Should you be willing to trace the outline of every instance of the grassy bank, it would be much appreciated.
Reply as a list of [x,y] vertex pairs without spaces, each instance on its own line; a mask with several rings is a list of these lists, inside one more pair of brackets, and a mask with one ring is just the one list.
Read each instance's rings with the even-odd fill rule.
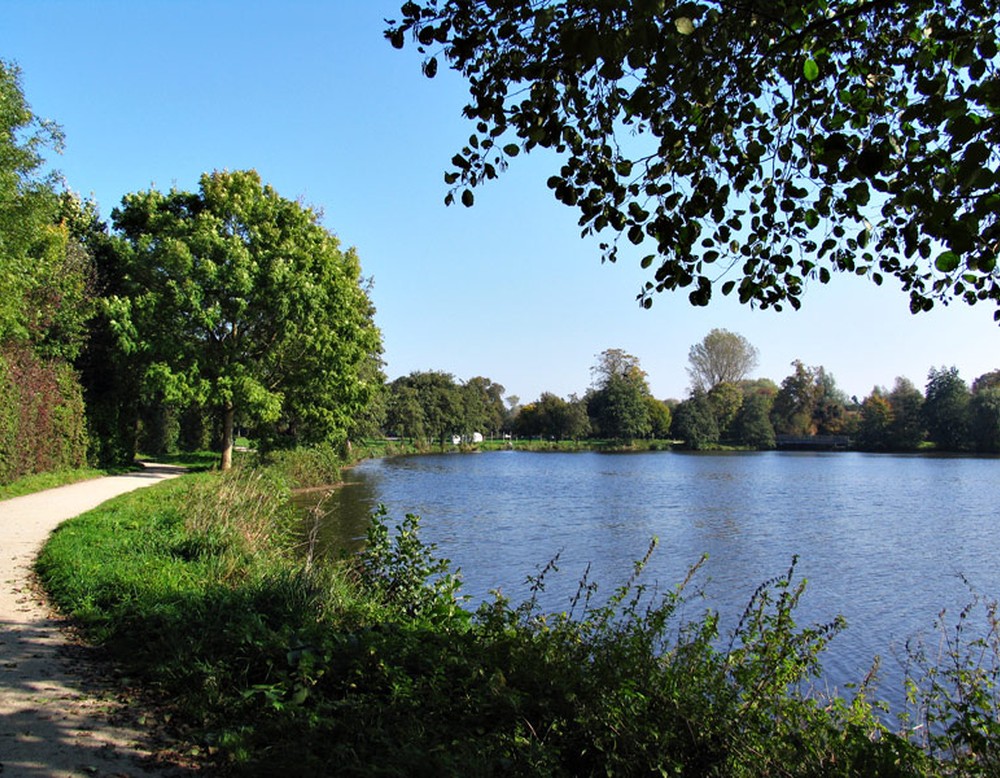
[[35,474],[21,478],[8,484],[0,485],[0,500],[21,496],[107,475],[110,471],[87,468],[80,468]]
[[[172,720],[214,764],[240,775],[547,775],[866,776],[997,775],[998,728],[996,694],[996,629],[982,645],[956,639],[943,660],[926,663],[934,682],[919,673],[913,691],[914,719],[900,731],[881,724],[865,684],[852,699],[814,697],[808,690],[823,650],[842,623],[798,627],[793,615],[803,587],[792,570],[762,585],[739,625],[719,627],[712,613],[688,623],[677,614],[685,591],[657,592],[642,584],[641,561],[609,599],[584,580],[573,614],[545,615],[532,603],[490,602],[473,613],[462,608],[448,567],[420,542],[418,521],[410,516],[391,529],[385,517],[374,518],[366,553],[322,568],[305,564],[298,518],[287,509],[293,457],[274,468],[185,477],[124,496],[60,527],[46,547],[37,567],[52,596],[131,676],[170,702]],[[320,464],[299,462],[296,483]],[[536,590],[545,587],[545,571],[533,580]]]

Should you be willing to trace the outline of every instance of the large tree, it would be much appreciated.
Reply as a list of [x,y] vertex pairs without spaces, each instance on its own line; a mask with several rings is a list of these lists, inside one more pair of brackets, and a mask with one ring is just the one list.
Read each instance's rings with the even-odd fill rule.
[[928,374],[923,412],[929,439],[941,450],[956,451],[966,448],[969,442],[969,414],[970,394],[967,384],[960,376],[957,367],[947,368],[932,368]]
[[624,442],[648,436],[652,430],[647,399],[650,395],[646,374],[641,368],[638,358],[620,349],[607,349],[598,356],[598,361],[591,370],[595,378],[595,386],[588,398],[588,413],[601,436]]
[[147,387],[166,401],[198,402],[217,411],[222,430],[222,467],[231,466],[235,418],[258,429],[276,443],[313,442],[345,434],[354,416],[365,406],[373,389],[371,363],[381,352],[380,334],[373,324],[373,308],[361,282],[359,261],[353,250],[343,251],[312,210],[280,196],[253,171],[205,173],[197,193],[147,191],[126,196],[112,218],[125,243],[121,295],[109,295],[105,306],[125,349],[134,355]]
[[798,306],[809,281],[828,282],[835,271],[865,275],[878,284],[893,276],[909,296],[914,313],[953,298],[1000,302],[996,257],[1000,231],[1000,199],[996,194],[1000,156],[1000,93],[997,63],[998,0],[748,0],[744,2],[669,0],[541,0],[537,2],[480,2],[476,0],[408,0],[384,34],[397,49],[411,36],[424,56],[423,72],[432,78],[441,60],[468,80],[470,97],[463,114],[475,124],[469,143],[455,154],[445,181],[453,187],[445,200],[473,204],[472,188],[499,175],[516,155],[541,147],[559,153],[564,163],[548,182],[558,200],[578,209],[584,234],[613,232],[602,245],[606,259],[615,260],[620,239],[651,248],[640,261],[652,274],[638,295],[646,306],[658,291],[691,287],[690,302],[704,306],[716,288],[754,306]]
[[708,392],[720,384],[725,383],[737,384],[745,379],[756,368],[758,360],[758,350],[743,336],[725,329],[714,328],[710,331],[701,342],[691,347],[688,356],[689,364],[687,371],[691,381],[692,392]]
[[61,150],[62,134],[57,125],[40,120],[32,111],[21,88],[19,68],[0,60],[0,342],[25,344],[41,358],[75,359],[84,343],[91,296],[91,260],[67,223],[73,220],[83,206],[74,198],[60,194],[58,176],[45,168],[44,152]]
[[890,448],[897,451],[916,450],[924,439],[925,435],[923,411],[924,395],[906,377],[897,377],[893,390],[889,393],[887,398],[891,408],[891,423],[888,431]]

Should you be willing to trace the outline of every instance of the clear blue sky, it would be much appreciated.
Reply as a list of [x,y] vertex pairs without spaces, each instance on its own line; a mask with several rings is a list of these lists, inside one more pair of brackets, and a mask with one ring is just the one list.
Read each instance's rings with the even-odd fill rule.
[[94,196],[107,216],[124,194],[151,187],[195,189],[201,172],[255,167],[284,197],[300,198],[324,212],[326,227],[358,250],[365,274],[372,276],[389,377],[426,369],[442,369],[462,379],[485,374],[527,402],[547,390],[562,395],[586,390],[596,355],[607,348],[621,348],[639,357],[658,398],[687,395],[687,352],[714,326],[740,332],[760,349],[758,376],[781,382],[794,359],[828,368],[845,392],[863,397],[877,384],[890,386],[902,374],[923,388],[929,367],[956,365],[966,381],[1000,366],[1000,333],[989,306],[952,305],[914,318],[903,291],[842,276],[808,290],[801,312],[752,311],[721,297],[706,309],[693,309],[683,294],[658,296],[651,311],[642,311],[634,299],[643,279],[636,255],[602,266],[595,243],[580,240],[575,212],[554,201],[544,183],[557,164],[552,155],[522,156],[502,178],[477,191],[475,208],[445,207],[442,173],[471,130],[461,115],[465,85],[450,71],[428,81],[420,73],[420,55],[412,48],[396,51],[382,38],[383,18],[396,16],[401,0],[270,0],[0,0],[0,58],[20,64],[26,96],[37,114],[63,125],[66,150],[54,163],[74,191]]

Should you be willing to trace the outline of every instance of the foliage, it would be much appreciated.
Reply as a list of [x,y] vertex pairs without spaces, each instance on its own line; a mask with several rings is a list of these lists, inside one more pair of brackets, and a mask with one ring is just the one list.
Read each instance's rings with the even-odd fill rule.
[[1000,387],[995,386],[979,391],[973,395],[969,403],[970,423],[976,451],[991,453],[1000,453]]
[[733,436],[731,428],[737,417],[744,401],[742,388],[735,383],[726,381],[716,384],[705,394],[714,414],[717,428],[721,438],[732,438]]
[[231,461],[235,417],[258,428],[258,436],[273,446],[317,442],[343,433],[374,391],[361,377],[366,365],[379,357],[380,336],[372,321],[373,307],[361,284],[359,262],[353,250],[341,251],[337,239],[321,227],[314,212],[280,196],[252,171],[203,174],[199,193],[150,191],[126,196],[112,216],[127,245],[122,264],[124,294],[107,297],[106,305],[124,351],[142,353],[146,392],[160,402],[198,403],[217,410],[222,428],[223,468]]
[[91,444],[90,459],[102,467],[117,467],[129,465],[136,455],[140,416],[151,412],[150,404],[142,402],[142,379],[144,356],[133,350],[121,348],[123,340],[127,344],[138,335],[128,329],[129,323],[116,315],[107,300],[126,296],[129,291],[125,268],[128,252],[118,236],[112,236],[93,202],[81,203],[74,198],[64,198],[64,221],[74,241],[83,247],[92,260],[95,292],[98,296],[88,324],[88,337],[81,353],[75,361],[84,389],[89,435]]
[[923,394],[907,378],[897,377],[894,387],[888,395],[888,400],[891,407],[892,417],[889,429],[889,448],[896,451],[909,451],[916,450],[925,437],[924,422],[922,410],[924,401]]
[[575,440],[589,436],[591,425],[585,402],[573,396],[566,400],[546,391],[534,402],[520,408],[514,419],[514,430],[519,436],[530,437],[541,437],[552,440]]
[[876,386],[870,395],[863,400],[861,407],[861,416],[856,443],[858,447],[864,450],[873,451],[888,450],[890,443],[890,430],[894,421],[893,410],[884,390]]
[[966,448],[968,439],[970,394],[967,386],[955,367],[947,368],[943,367],[939,369],[931,368],[928,374],[923,412],[929,439],[942,451],[957,451]]
[[424,74],[435,76],[440,58],[469,82],[469,99],[463,114],[475,124],[468,144],[452,158],[447,200],[474,204],[472,188],[498,176],[519,153],[546,147],[564,158],[563,166],[548,181],[557,199],[578,210],[584,235],[610,229],[616,237],[602,244],[605,258],[615,260],[620,240],[653,247],[640,263],[654,272],[639,294],[645,306],[661,290],[691,288],[690,302],[705,306],[716,287],[750,305],[797,308],[808,281],[828,282],[834,272],[857,273],[877,283],[897,279],[915,313],[951,299],[1000,301],[996,264],[998,135],[993,117],[999,110],[995,0],[895,0],[859,3],[851,0],[733,4],[716,2],[597,2],[477,3],[466,0],[410,1],[403,4],[400,21],[389,21],[384,35],[399,49],[411,35],[424,57]]
[[687,371],[691,381],[692,392],[709,392],[721,383],[737,383],[745,379],[757,366],[759,352],[744,336],[722,329],[712,329],[701,342],[691,347],[688,356],[689,365]]
[[776,391],[754,389],[744,386],[743,400],[732,426],[734,440],[739,444],[758,449],[773,449],[776,444],[775,432],[770,417]]
[[836,386],[833,376],[822,367],[807,367],[796,359],[792,364],[795,369],[793,373],[784,379],[774,401],[771,417],[776,433],[799,436],[818,434],[830,435],[843,434],[845,425],[845,409],[846,397]]
[[52,359],[42,360],[26,346],[10,345],[0,350],[0,483],[9,483],[28,475],[54,470],[77,469],[86,465],[87,440],[82,393],[75,373],[64,361]]
[[589,396],[587,409],[593,425],[602,437],[625,442],[649,436],[653,430],[649,415],[648,390],[644,390],[644,384],[631,379],[627,376],[613,375],[605,382],[602,387]]
[[904,718],[905,723],[919,733],[921,745],[933,756],[951,767],[947,774],[967,776],[994,776],[1000,773],[1000,626],[997,601],[974,593],[971,600],[950,622],[945,611],[938,618],[939,643],[934,647],[913,640],[907,646],[907,655],[910,666],[907,678],[907,697],[910,708]]
[[21,88],[19,69],[0,60],[0,343],[18,342],[28,344],[39,357],[72,360],[77,356],[86,338],[86,324],[91,308],[91,261],[83,247],[75,240],[66,222],[77,202],[71,195],[57,195],[57,178],[54,173],[45,173],[43,153],[46,149],[61,151],[62,134],[54,124],[40,120],[32,113]]
[[815,430],[813,423],[813,415],[816,391],[813,371],[797,359],[793,362],[794,372],[783,380],[779,391],[775,398],[772,413],[772,420],[776,432],[780,434],[801,435],[813,434]]
[[443,446],[447,436],[459,433],[465,426],[463,398],[459,386],[451,374],[438,371],[415,371],[406,376],[400,377],[393,382],[390,389],[393,398],[390,402],[388,420],[389,428],[403,435],[436,439]]
[[713,406],[706,394],[696,394],[680,403],[674,408],[671,432],[673,437],[683,440],[688,447],[695,450],[708,448],[718,443],[720,435]]
[[600,436],[624,442],[649,436],[652,430],[647,399],[650,395],[645,373],[641,368],[638,358],[619,349],[607,349],[598,356],[598,361],[591,370],[595,378],[595,387],[587,401],[587,412]]
[[462,385],[461,390],[464,406],[463,417],[465,421],[459,431],[468,437],[477,432],[496,436],[505,425],[507,415],[504,400],[505,388],[486,377],[478,376],[470,379]]
[[669,438],[672,421],[672,411],[669,405],[662,401],[656,399],[650,395],[646,399],[647,413],[650,424],[650,436],[655,439],[665,439]]

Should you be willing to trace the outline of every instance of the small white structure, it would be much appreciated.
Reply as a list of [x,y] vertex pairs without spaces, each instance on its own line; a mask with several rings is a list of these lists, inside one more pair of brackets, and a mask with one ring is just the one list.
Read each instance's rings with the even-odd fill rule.
[[452,436],[452,444],[458,446],[461,442],[461,436],[460,436],[456,434]]
[[474,432],[472,436],[472,443],[481,443],[484,439],[482,434],[478,432]]

